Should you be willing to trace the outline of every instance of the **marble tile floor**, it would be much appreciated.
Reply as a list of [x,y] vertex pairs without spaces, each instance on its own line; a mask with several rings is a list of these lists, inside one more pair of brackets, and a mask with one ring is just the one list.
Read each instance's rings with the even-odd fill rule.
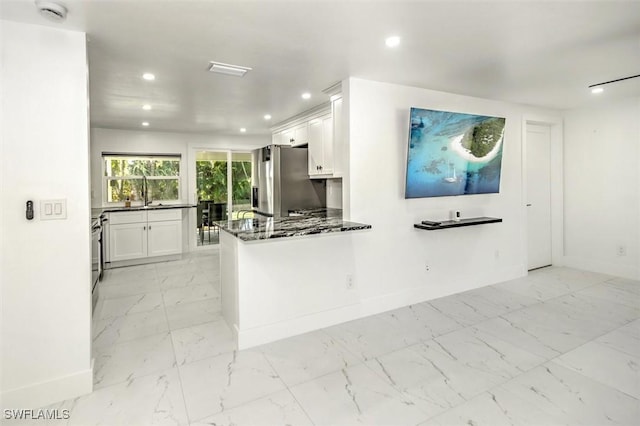
[[332,425],[637,425],[640,418],[640,282],[561,267],[551,267],[532,272],[526,277],[419,304],[242,351],[235,351],[231,332],[220,315],[218,250],[207,250],[178,261],[109,271],[102,287],[102,297],[94,323],[95,392],[45,408],[70,410],[69,420],[33,422],[73,425]]

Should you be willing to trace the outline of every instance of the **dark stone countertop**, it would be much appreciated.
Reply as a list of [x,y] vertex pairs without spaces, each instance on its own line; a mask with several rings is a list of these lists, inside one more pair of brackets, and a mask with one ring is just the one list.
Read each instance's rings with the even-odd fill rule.
[[324,207],[322,208],[318,208],[300,209],[290,210],[289,213],[290,217],[301,216],[326,217],[327,218],[333,217],[334,218],[342,218],[342,209],[332,208],[328,208]]
[[298,216],[293,216],[277,218],[261,217],[217,222],[221,229],[235,236],[243,241],[255,241],[294,237],[310,235],[352,231],[371,229],[371,225],[342,220],[342,211],[338,209],[325,209],[306,209],[291,211]]

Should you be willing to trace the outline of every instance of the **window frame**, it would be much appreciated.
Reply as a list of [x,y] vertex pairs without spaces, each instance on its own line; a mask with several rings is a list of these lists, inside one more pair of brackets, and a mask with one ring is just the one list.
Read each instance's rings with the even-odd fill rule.
[[[126,153],[102,152],[100,157],[101,167],[102,205],[106,207],[116,207],[125,206],[125,201],[109,201],[109,181],[139,180],[143,180],[143,175],[113,176],[108,176],[106,164],[108,158],[113,158],[120,157],[124,159],[143,159],[151,161],[159,159],[166,159],[177,160],[179,164],[178,174],[173,176],[144,176],[148,181],[155,180],[176,180],[178,192],[176,199],[164,200],[151,200],[161,202],[164,204],[179,204],[182,200],[183,161],[182,154],[172,153],[163,154],[161,153]],[[130,204],[134,206],[143,205],[143,200],[134,200]]]

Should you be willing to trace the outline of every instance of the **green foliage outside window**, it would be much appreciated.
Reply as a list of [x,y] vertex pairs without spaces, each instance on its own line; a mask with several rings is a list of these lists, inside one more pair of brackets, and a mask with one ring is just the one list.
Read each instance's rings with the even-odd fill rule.
[[134,201],[143,199],[143,176],[147,177],[148,187],[148,199],[155,201],[179,200],[180,157],[142,157],[104,156],[105,165],[104,170],[107,188],[107,202],[122,202],[128,199]]
[[[227,202],[227,161],[196,161],[197,186],[198,190],[198,199],[219,202]],[[232,198],[235,204],[249,204],[251,195],[251,161],[232,161]]]

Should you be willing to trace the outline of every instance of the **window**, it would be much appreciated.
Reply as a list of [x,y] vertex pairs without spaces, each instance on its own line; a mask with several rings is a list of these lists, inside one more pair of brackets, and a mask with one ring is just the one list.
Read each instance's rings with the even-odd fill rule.
[[180,201],[180,166],[181,158],[180,154],[166,155],[136,155],[103,153],[104,176],[103,189],[105,193],[105,199],[107,203],[121,203],[127,200],[138,201],[143,199],[143,177],[147,179],[148,193],[148,201]]

